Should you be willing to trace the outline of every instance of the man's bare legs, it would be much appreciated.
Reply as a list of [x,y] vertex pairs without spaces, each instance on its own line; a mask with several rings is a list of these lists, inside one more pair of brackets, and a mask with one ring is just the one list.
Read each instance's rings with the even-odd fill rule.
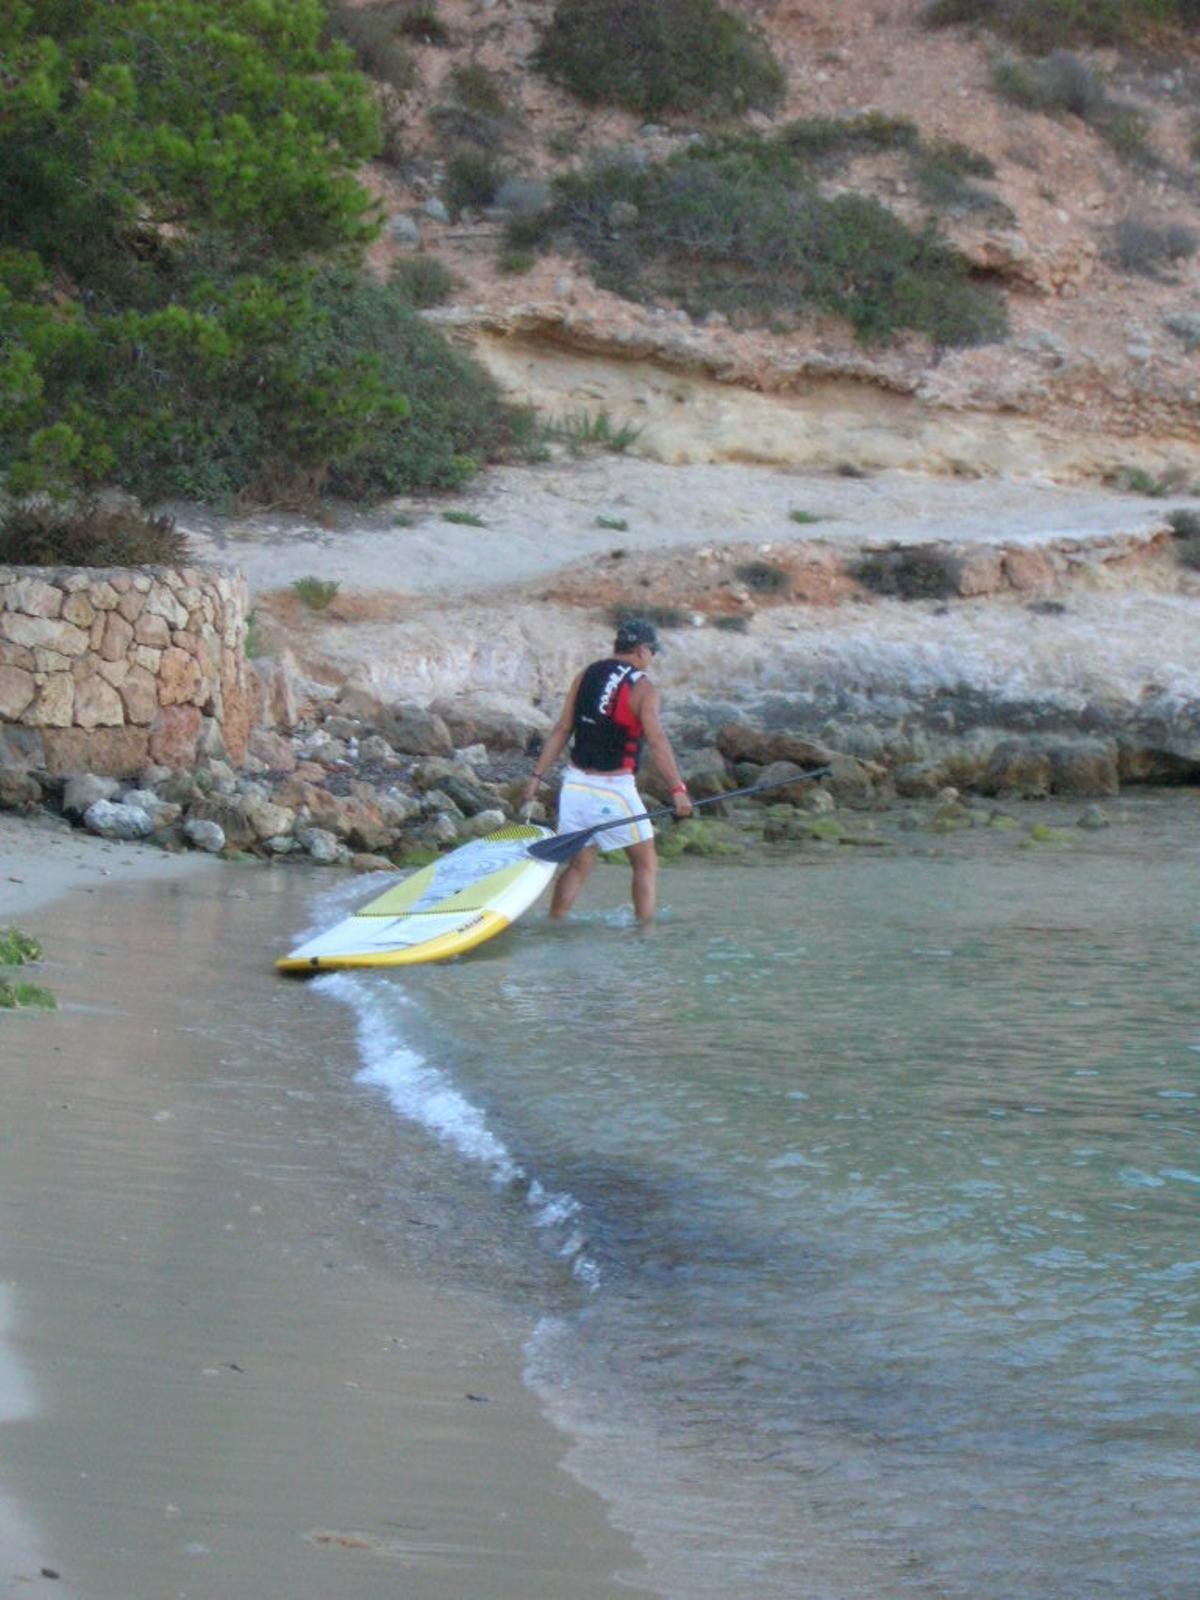
[[655,843],[652,838],[626,848],[625,853],[631,865],[633,877],[632,894],[636,920],[643,926],[652,922],[656,911],[658,862]]
[[567,915],[594,866],[598,855],[598,848],[590,845],[574,856],[559,875],[555,882],[549,916],[553,920],[559,920]]
[[[626,848],[625,852],[632,869],[632,893],[635,916],[639,924],[645,925],[652,921],[656,910],[658,861],[654,841],[650,839]],[[589,846],[572,858],[555,882],[549,916],[553,920],[560,920],[568,914],[595,864],[598,854],[596,846]]]

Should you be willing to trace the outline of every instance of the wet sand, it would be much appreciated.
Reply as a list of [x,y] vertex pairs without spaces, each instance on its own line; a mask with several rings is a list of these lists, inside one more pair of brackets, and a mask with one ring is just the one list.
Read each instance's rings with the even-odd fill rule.
[[[232,866],[42,831],[7,817],[0,832],[0,922],[18,921],[43,940],[47,959],[35,976],[58,994],[59,1013],[0,1016],[5,1105],[0,1147],[0,1589],[2,1599],[44,1591],[91,1600],[288,1595],[289,1599],[524,1600],[644,1594],[632,1545],[609,1524],[603,1504],[561,1469],[568,1441],[548,1424],[519,1377],[529,1320],[497,1291],[441,1280],[420,1255],[422,1240],[454,1211],[444,1194],[453,1170],[437,1151],[419,1172],[401,1160],[407,1134],[353,1082],[351,1019],[303,986],[278,980],[269,966],[280,928],[293,932],[313,883],[298,872]],[[377,1223],[378,1184],[358,1159],[360,1138],[397,1149],[387,1176],[388,1214],[412,1223],[413,1251]]]

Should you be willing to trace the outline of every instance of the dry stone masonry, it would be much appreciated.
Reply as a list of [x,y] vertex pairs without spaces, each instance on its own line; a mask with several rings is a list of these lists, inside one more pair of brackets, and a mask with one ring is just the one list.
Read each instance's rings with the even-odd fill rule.
[[196,567],[120,569],[0,567],[0,764],[43,770],[53,776],[86,772],[126,778],[152,763],[171,768],[190,767],[201,752],[225,752],[236,761],[244,755],[250,727],[251,701],[244,650],[247,604],[245,581],[237,573]]

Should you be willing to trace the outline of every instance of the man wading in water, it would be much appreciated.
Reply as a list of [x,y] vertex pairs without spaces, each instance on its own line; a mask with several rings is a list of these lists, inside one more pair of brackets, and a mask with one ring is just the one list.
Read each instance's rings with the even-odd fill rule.
[[648,821],[620,824],[620,818],[639,816],[646,808],[636,788],[635,775],[643,744],[647,745],[671,787],[671,799],[676,818],[689,817],[693,808],[660,719],[660,694],[644,673],[660,647],[654,627],[644,620],[630,618],[619,626],[611,656],[589,664],[573,681],[556,725],[545,742],[524,793],[524,804],[533,803],[547,772],[570,741],[571,753],[559,796],[558,833],[569,833],[613,819],[615,825],[601,832],[569,862],[555,883],[549,916],[557,921],[569,913],[600,852],[623,848],[631,864],[633,906],[639,924],[650,923],[656,908],[657,857],[653,829]]

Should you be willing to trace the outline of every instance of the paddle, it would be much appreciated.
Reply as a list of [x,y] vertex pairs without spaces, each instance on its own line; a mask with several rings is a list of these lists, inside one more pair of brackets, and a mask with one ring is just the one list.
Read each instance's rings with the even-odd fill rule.
[[[666,806],[631,817],[607,821],[579,830],[538,841],[527,847],[527,854],[537,860],[557,864],[567,861],[585,847],[595,834],[643,820],[651,820],[674,814],[674,807]],[[814,779],[831,772],[831,767],[827,765],[781,778],[693,801],[693,809]]]

